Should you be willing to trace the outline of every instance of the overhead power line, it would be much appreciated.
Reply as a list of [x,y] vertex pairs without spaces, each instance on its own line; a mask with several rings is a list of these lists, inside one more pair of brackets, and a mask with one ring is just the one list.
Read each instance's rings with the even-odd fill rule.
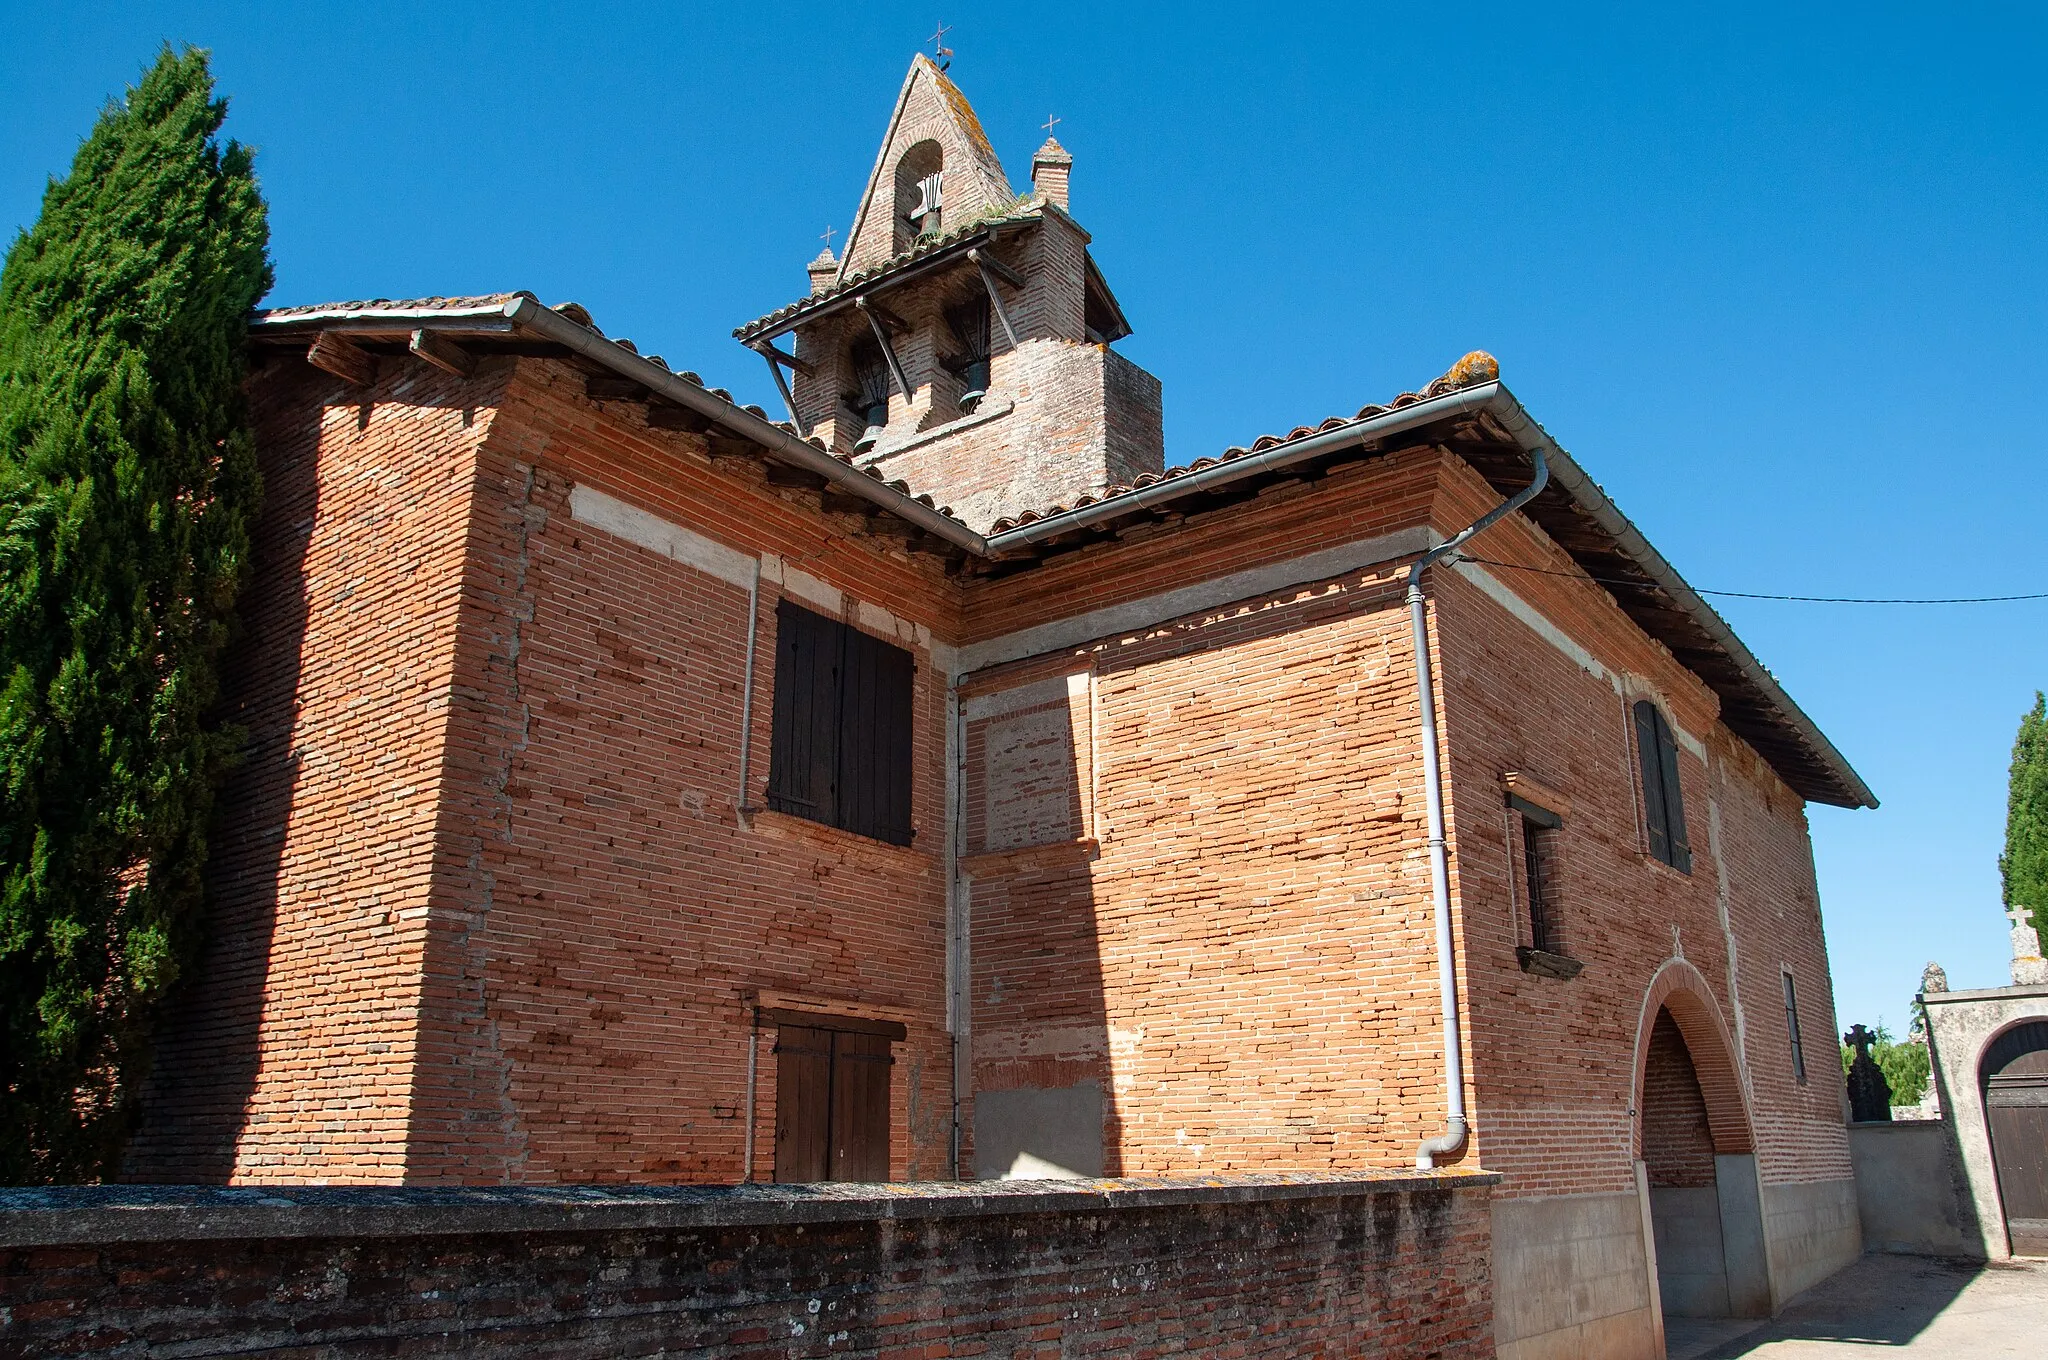
[[[1975,597],[1830,597],[1705,589],[1694,587],[1694,593],[1705,596],[1788,602],[1866,605],[1954,605],[2003,603],[2048,600],[2048,592],[2029,594]],[[1594,577],[1578,572],[1552,570],[1460,554],[1458,559],[1481,565],[1523,572],[1591,581],[1602,586],[1619,589],[1658,590],[1662,588],[1654,583]]]

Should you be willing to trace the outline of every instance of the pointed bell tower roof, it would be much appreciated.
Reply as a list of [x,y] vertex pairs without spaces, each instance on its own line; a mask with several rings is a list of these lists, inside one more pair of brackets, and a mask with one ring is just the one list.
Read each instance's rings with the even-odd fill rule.
[[835,282],[853,273],[882,264],[901,252],[903,246],[898,199],[906,154],[928,142],[933,148],[910,162],[943,170],[944,218],[950,227],[1011,206],[1017,200],[997,155],[966,97],[929,57],[920,54],[912,59],[857,212]]

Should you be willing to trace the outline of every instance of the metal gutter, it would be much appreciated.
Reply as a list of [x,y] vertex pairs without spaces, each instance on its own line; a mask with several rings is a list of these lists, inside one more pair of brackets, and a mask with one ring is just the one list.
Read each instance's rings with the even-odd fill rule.
[[1666,592],[1733,660],[1744,677],[1783,718],[1857,800],[1849,805],[1876,808],[1879,800],[1846,759],[1794,701],[1712,607],[1695,592],[1574,460],[1562,449],[1505,388],[1500,388],[1490,406],[1491,412],[1525,449],[1540,448],[1548,460],[1552,479],[1660,589]]
[[513,322],[645,386],[665,400],[695,412],[736,435],[768,449],[780,461],[815,473],[829,483],[859,496],[934,536],[976,555],[989,556],[989,541],[973,530],[826,453],[771,422],[712,394],[709,390],[609,341],[595,331],[558,314],[529,295],[522,295],[503,305],[502,314]]
[[1551,480],[1604,530],[1657,587],[1667,593],[1733,661],[1741,673],[1855,800],[1849,806],[1877,807],[1878,799],[1849,763],[1726,624],[1497,379],[1410,404],[1293,441],[1044,518],[987,536],[986,551],[999,556],[1189,495],[1482,409],[1491,414],[1527,453],[1541,453],[1550,468]]

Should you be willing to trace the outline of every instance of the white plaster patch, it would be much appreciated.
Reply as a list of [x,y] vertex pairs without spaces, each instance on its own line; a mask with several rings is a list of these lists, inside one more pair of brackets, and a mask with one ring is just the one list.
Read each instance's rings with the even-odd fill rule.
[[831,616],[841,616],[844,608],[844,595],[838,588],[798,568],[789,565],[776,553],[763,553],[761,559],[762,580],[777,585],[783,594],[806,603]]
[[1083,672],[1072,676],[1060,676],[971,697],[963,701],[963,712],[968,721],[978,721],[997,717],[1073,697],[1078,679],[1080,690],[1085,693],[1087,673]]
[[574,520],[605,531],[645,549],[683,563],[743,589],[752,587],[755,562],[752,557],[588,486],[578,484],[571,489],[570,508]]
[[1469,561],[1456,559],[1455,569],[1478,587],[1489,597],[1581,668],[1620,692],[1619,678],[1562,630],[1492,575]]

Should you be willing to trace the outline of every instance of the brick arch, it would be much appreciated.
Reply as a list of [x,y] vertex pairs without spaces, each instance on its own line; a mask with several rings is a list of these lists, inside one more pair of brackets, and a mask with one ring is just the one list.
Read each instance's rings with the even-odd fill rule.
[[1642,1157],[1642,1121],[1650,1035],[1660,1009],[1669,1010],[1685,1042],[1705,1101],[1715,1153],[1722,1155],[1754,1153],[1754,1141],[1744,1093],[1734,1056],[1735,1046],[1703,976],[1685,959],[1670,959],[1654,975],[1641,1008],[1635,1045],[1633,1103],[1639,1116],[1632,1122],[1635,1154]]

